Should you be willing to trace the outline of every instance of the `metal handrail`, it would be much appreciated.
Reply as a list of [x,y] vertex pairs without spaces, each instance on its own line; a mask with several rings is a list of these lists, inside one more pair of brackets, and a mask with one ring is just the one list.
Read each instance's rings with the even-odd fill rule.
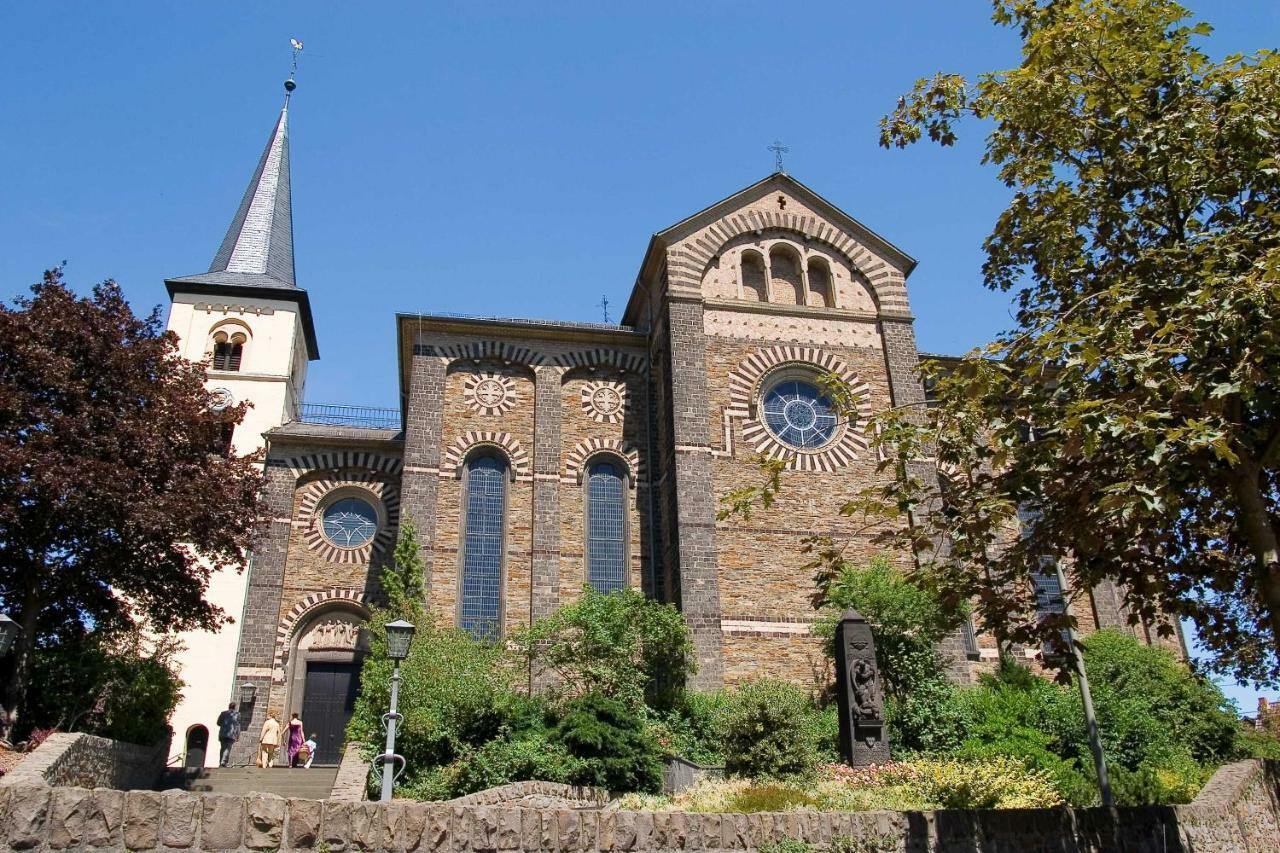
[[327,404],[304,403],[301,408],[301,421],[307,423],[354,427],[392,429],[401,426],[400,409],[376,407]]

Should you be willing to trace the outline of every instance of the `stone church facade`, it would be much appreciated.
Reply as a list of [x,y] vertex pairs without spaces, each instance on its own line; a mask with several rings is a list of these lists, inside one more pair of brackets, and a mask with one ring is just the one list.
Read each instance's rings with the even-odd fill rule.
[[[237,592],[234,667],[215,686],[218,702],[197,711],[208,723],[228,699],[244,698],[245,731],[255,733],[268,709],[285,719],[295,711],[321,735],[321,760],[335,761],[366,644],[359,626],[380,597],[379,578],[403,519],[412,519],[424,558],[430,610],[438,620],[496,639],[576,599],[586,584],[604,590],[628,587],[679,607],[691,628],[699,667],[692,686],[705,690],[768,675],[808,684],[827,677],[820,642],[812,635],[811,572],[804,567],[803,539],[818,534],[850,537],[853,557],[873,555],[860,521],[840,517],[839,504],[877,478],[867,423],[877,410],[924,403],[906,281],[916,263],[906,253],[787,174],[778,172],[653,235],[619,325],[401,314],[396,317],[401,405],[398,419],[376,427],[313,414],[301,402],[306,362],[318,355],[307,295],[294,282],[286,109],[210,272],[168,281],[187,356],[212,358],[211,383],[273,422],[241,425],[232,439],[237,453],[264,446],[269,524]],[[784,461],[783,488],[774,505],[747,518],[717,519],[723,495],[761,481],[760,454]],[[947,643],[956,679],[969,681],[996,657],[993,645],[967,627]],[[1107,587],[1072,602],[1084,633],[1105,624],[1129,628],[1116,591]],[[833,372],[859,394],[859,415],[849,423],[835,418],[817,378]],[[264,317],[280,322],[293,324],[272,343],[262,342]],[[245,737],[236,760],[248,761],[257,738]],[[278,389],[279,405],[258,406],[259,394]],[[273,378],[232,386],[253,371]]]

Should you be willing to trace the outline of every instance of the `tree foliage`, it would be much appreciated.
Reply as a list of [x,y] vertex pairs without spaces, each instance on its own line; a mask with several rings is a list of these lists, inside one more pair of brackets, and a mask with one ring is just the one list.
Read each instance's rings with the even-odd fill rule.
[[852,608],[867,620],[872,630],[878,666],[887,697],[901,699],[926,682],[944,678],[945,663],[938,650],[938,643],[956,627],[956,613],[945,608],[934,593],[915,582],[882,555],[875,556],[862,568],[849,563],[838,550],[823,547],[818,549],[820,568],[815,579],[818,591],[814,598],[822,615],[813,630],[828,640],[827,655],[833,659],[835,631],[843,611]]
[[24,707],[32,651],[68,622],[113,632],[142,622],[159,633],[223,624],[230,617],[204,598],[212,574],[221,568],[239,566],[258,517],[261,477],[250,458],[233,458],[222,452],[223,425],[240,422],[245,406],[213,412],[203,366],[179,358],[176,336],[165,331],[157,309],[145,318],[135,317],[117,284],[107,281],[81,299],[65,286],[57,268],[12,305],[0,304],[0,603],[22,627],[14,651],[7,699],[10,707]]
[[540,669],[555,676],[551,691],[569,697],[597,691],[637,709],[647,702],[653,707],[668,707],[697,665],[685,618],[673,606],[657,602],[630,588],[603,593],[584,586],[581,599],[538,621],[515,641],[535,671]]
[[182,685],[174,659],[181,646],[173,637],[145,638],[140,631],[86,630],[78,624],[65,625],[56,637],[47,640],[35,651],[32,668],[32,681],[41,687],[30,696],[29,717],[39,725],[63,731],[84,732],[136,744],[153,745],[168,733],[168,720],[180,697]]
[[[975,599],[985,626],[1009,642],[1057,641],[1062,619],[1035,620],[1029,578],[1047,557],[1062,559],[1077,593],[1108,577],[1120,580],[1131,618],[1171,631],[1165,615],[1193,618],[1219,672],[1275,684],[1280,668],[1280,418],[1276,366],[1280,361],[1280,159],[1280,56],[1270,50],[1213,62],[1195,45],[1211,29],[1168,0],[994,0],[995,23],[1016,28],[1022,39],[1022,64],[969,81],[952,73],[921,80],[882,123],[881,144],[902,147],[925,137],[948,146],[966,117],[991,126],[984,155],[1012,196],[985,243],[985,286],[1016,293],[1016,325],[991,344],[931,376],[937,404],[926,412],[896,409],[877,419],[885,468],[899,476],[846,509],[911,514],[920,521],[909,533],[925,565],[952,602]],[[949,478],[945,505],[908,463],[932,456]],[[1008,541],[1020,506],[1038,510],[1038,522],[1025,538]]]

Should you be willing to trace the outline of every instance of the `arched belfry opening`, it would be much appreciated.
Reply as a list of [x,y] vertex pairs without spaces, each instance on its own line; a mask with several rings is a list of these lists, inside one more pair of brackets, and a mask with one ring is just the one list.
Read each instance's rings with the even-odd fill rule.
[[769,261],[771,280],[772,301],[779,304],[794,305],[804,305],[805,297],[799,255],[793,247],[780,243],[770,248]]

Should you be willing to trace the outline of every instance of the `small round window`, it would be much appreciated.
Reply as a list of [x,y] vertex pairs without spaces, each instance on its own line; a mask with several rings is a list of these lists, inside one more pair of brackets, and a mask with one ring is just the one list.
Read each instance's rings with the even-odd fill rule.
[[835,437],[838,419],[830,399],[811,383],[793,379],[786,379],[771,386],[763,397],[763,421],[769,430],[779,441],[795,449],[810,450],[823,446]]
[[372,541],[377,531],[377,512],[368,501],[353,497],[344,497],[328,505],[323,512],[322,527],[325,538],[333,544],[345,548],[358,548]]

